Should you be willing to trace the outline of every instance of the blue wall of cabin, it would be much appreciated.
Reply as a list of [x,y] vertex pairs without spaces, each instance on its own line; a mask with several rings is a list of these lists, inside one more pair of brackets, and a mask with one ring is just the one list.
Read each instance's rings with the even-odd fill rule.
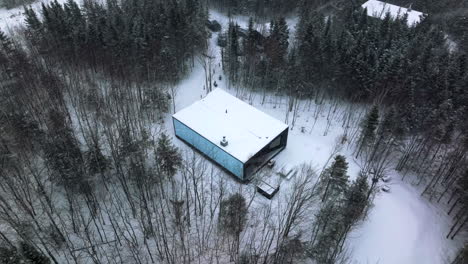
[[243,168],[244,164],[230,155],[219,147],[192,130],[188,127],[179,121],[177,119],[173,118],[175,133],[177,136],[213,160],[239,178],[243,181]]

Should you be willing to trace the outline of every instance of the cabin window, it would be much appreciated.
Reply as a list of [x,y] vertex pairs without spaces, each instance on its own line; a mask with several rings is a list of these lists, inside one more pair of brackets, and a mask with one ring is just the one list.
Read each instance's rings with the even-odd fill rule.
[[272,150],[280,146],[281,144],[281,137],[278,137],[270,143],[269,148],[271,150]]

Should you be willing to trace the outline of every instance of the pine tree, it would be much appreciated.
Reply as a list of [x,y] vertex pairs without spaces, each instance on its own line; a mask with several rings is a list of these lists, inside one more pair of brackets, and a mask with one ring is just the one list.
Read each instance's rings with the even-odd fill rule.
[[174,176],[178,169],[182,164],[182,158],[177,148],[172,143],[169,137],[163,132],[157,140],[156,155],[155,154],[157,164],[161,170],[166,176],[170,178]]
[[36,31],[41,29],[42,25],[42,24],[37,15],[35,11],[30,7],[25,7],[24,10],[25,16],[25,20],[27,27],[31,29]]
[[349,178],[347,174],[348,164],[345,157],[341,155],[337,155],[332,165],[324,171],[323,176],[322,174],[323,180],[321,181],[325,182],[325,187],[322,198],[322,202],[323,202],[330,197],[337,199],[344,193],[347,187],[348,183],[348,178]]
[[240,64],[239,57],[240,53],[239,40],[239,33],[238,35],[239,26],[231,22],[228,28],[228,40],[227,51],[225,57],[227,64],[227,69],[229,73],[229,77],[231,81],[236,82],[238,78],[238,73]]
[[54,173],[54,180],[66,188],[83,193],[88,193],[91,187],[84,172],[84,160],[79,146],[79,142],[75,137],[72,130],[69,126],[63,114],[53,109],[49,114],[47,138],[46,144],[43,146],[47,163]]
[[[110,74],[117,77],[139,82],[152,80],[175,82],[194,64],[194,55],[198,52],[203,52],[207,47],[208,34],[204,26],[207,16],[207,11],[199,0],[169,1],[164,2],[141,0],[119,2],[114,0],[109,0],[104,4],[86,0],[81,7],[73,0],[68,0],[63,6],[56,1],[43,5],[40,19],[30,7],[25,9],[28,36],[32,43],[42,54],[59,59],[66,57],[71,57],[70,63],[87,63],[95,69],[103,69],[106,74]],[[190,59],[192,64],[187,64]]]
[[51,261],[33,246],[25,242],[21,242],[20,244],[21,250],[22,253],[25,258],[35,264],[47,264],[51,263]]
[[361,134],[358,145],[358,150],[356,156],[357,158],[361,153],[361,152],[365,147],[369,146],[374,142],[376,135],[376,130],[378,126],[379,122],[379,113],[378,106],[374,105],[364,119],[364,120],[361,126]]
[[9,248],[5,247],[0,247],[0,263],[7,264],[17,264],[22,263],[21,257],[20,256],[17,251],[17,249],[13,247]]
[[286,57],[287,53],[289,44],[288,40],[289,38],[289,31],[288,26],[284,17],[282,17],[277,20],[270,23],[270,35],[267,41],[267,54],[270,60],[271,65],[274,69],[280,67],[284,64]]
[[341,233],[343,229],[342,218],[340,211],[341,207],[337,205],[335,201],[327,201],[320,209],[315,218],[313,234],[309,252],[310,256],[319,263],[330,264],[335,263],[335,258],[332,254],[334,248],[336,248]]
[[9,37],[2,31],[0,29],[0,45],[1,49],[0,51],[4,52],[6,56],[11,56],[14,51],[13,44]]
[[321,79],[320,72],[321,74],[321,66],[322,56],[320,48],[321,43],[314,26],[316,21],[315,20],[306,25],[303,34],[299,35],[298,36],[299,41],[298,58],[300,66],[305,74],[306,81],[313,82],[319,82]]
[[359,220],[363,213],[365,208],[368,204],[367,198],[367,194],[369,190],[369,185],[367,181],[367,177],[363,174],[360,174],[357,179],[353,182],[347,190],[345,194],[343,210],[343,218],[346,222],[345,225],[347,226],[352,224]]
[[99,143],[95,144],[93,144],[93,145],[90,150],[89,150],[84,154],[85,156],[86,164],[88,171],[92,174],[101,173],[105,171],[109,168],[109,162],[107,158],[103,155],[99,145]]
[[239,193],[235,193],[226,200],[221,201],[219,213],[219,224],[220,228],[229,234],[238,237],[245,227],[247,220],[247,206],[245,198]]
[[254,26],[254,22],[252,17],[249,18],[248,31],[247,38],[245,38],[245,43],[244,45],[246,58],[251,62],[247,62],[247,66],[250,66],[253,62],[252,58],[255,56],[256,46],[256,39]]

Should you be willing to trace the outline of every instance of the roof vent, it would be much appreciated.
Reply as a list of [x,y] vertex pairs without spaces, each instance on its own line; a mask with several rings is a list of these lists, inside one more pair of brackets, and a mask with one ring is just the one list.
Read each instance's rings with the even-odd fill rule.
[[221,146],[226,147],[228,145],[228,141],[227,141],[225,136],[223,136],[223,138],[220,142]]

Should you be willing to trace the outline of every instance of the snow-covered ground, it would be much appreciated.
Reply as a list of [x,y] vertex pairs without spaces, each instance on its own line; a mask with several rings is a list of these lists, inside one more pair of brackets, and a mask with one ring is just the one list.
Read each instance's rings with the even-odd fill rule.
[[[420,195],[420,190],[401,180],[397,172],[391,170],[390,175],[392,179],[389,184],[392,192],[386,193],[382,192],[378,193],[374,201],[374,205],[367,219],[350,234],[347,243],[350,251],[352,263],[359,264],[377,263],[382,264],[412,264],[416,263],[435,264],[442,264],[453,255],[457,245],[456,241],[444,239],[451,221],[444,210],[433,205]],[[325,165],[334,151],[336,143],[344,132],[341,119],[344,114],[336,113],[330,123],[329,131],[324,136],[327,125],[327,111],[321,111],[315,124],[314,114],[317,105],[303,102],[293,129],[289,131],[288,144],[287,148],[275,158],[279,167],[284,166],[292,167],[304,163],[310,163],[320,171]],[[215,72],[215,79],[219,87],[242,99],[270,115],[282,121],[286,120],[287,106],[287,99],[283,97],[267,96],[265,103],[261,105],[262,95],[256,94],[252,95],[244,90],[233,87],[229,87],[219,65],[220,61],[220,50],[216,45],[217,33],[214,33],[210,41],[211,51],[216,58],[213,63]],[[176,111],[198,100],[206,94],[204,87],[205,80],[203,68],[199,66],[187,78],[178,85],[176,100]],[[359,162],[353,159],[352,150],[345,147],[338,152],[348,157],[350,179],[355,178],[359,171]],[[229,19],[219,12],[211,11],[211,19],[216,19],[226,29]],[[248,17],[232,17],[231,19],[243,27],[247,27]],[[296,19],[288,18],[287,22],[294,33]],[[355,114],[355,120],[351,123],[354,127],[358,124],[359,114]],[[184,144],[175,139],[179,147],[186,148]],[[342,103],[337,112],[346,110]],[[222,81],[217,80],[218,75],[222,75]],[[293,117],[289,116],[289,126]],[[256,27],[268,26],[264,24]]]
[[420,196],[420,190],[414,188],[406,182],[402,182],[398,173],[392,172],[393,179],[389,185],[391,189],[391,193],[382,193],[377,196],[374,202],[375,206],[372,210],[367,221],[350,235],[347,242],[352,246],[355,263],[373,263],[388,264],[392,263],[407,264],[420,263],[437,264],[445,263],[453,257],[457,245],[456,241],[445,239],[450,221],[445,212],[430,203],[424,198]]
[[[395,172],[391,172],[391,193],[378,193],[368,219],[352,232],[348,240],[348,245],[353,263],[406,264],[414,263],[435,264],[442,264],[455,251],[455,242],[445,239],[450,220],[443,210],[434,206],[420,196],[420,191],[407,183],[400,180],[400,176]],[[331,114],[330,120],[327,120],[328,112],[324,110],[319,113],[316,120],[315,113],[319,106],[312,102],[300,102],[300,109],[294,127],[291,123],[293,116],[288,117],[289,124],[293,129],[289,132],[288,147],[276,157],[278,167],[285,166],[293,166],[305,163],[313,164],[320,171],[329,161],[337,142],[344,132],[342,121],[343,114],[346,110],[346,104],[340,104],[336,112]],[[214,56],[213,65],[215,79],[219,87],[242,99],[270,115],[282,121],[286,121],[287,107],[287,98],[268,95],[262,105],[262,95],[248,93],[243,89],[228,86],[220,65],[220,49],[216,46],[217,32],[211,36],[209,55]],[[175,95],[175,106],[176,112],[208,94],[204,88],[205,82],[205,74],[202,66],[198,62],[192,73],[177,85]],[[22,7],[9,10],[0,9],[0,28],[4,30],[11,29],[23,22]],[[349,174],[351,178],[355,178],[359,171],[358,162],[354,161],[351,149],[346,146],[337,152],[347,156],[349,163]],[[225,15],[215,11],[211,11],[211,18],[219,21],[225,29],[229,20]],[[232,17],[238,24],[245,28],[248,22],[248,17]],[[295,31],[296,18],[287,18],[291,33]],[[169,114],[165,119],[168,132],[173,132],[171,118]],[[352,125],[355,129],[358,123],[360,111],[356,111]],[[173,140],[182,149],[188,148],[178,139]],[[34,3],[35,8],[40,7],[40,3]],[[222,75],[222,81],[218,80],[218,75]],[[325,104],[324,109],[330,109]],[[268,24],[263,24],[265,29]]]

